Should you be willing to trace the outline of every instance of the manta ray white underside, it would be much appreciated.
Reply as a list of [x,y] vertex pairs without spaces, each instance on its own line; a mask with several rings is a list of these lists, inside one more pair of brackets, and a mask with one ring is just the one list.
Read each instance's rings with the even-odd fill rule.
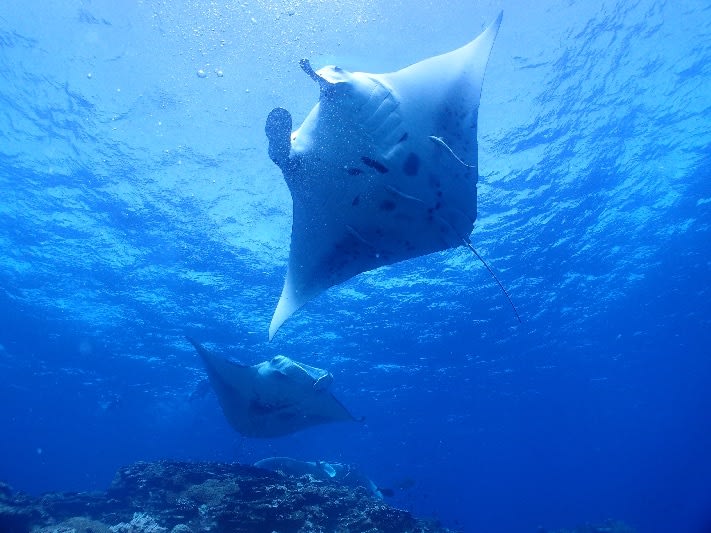
[[314,71],[305,59],[300,66],[320,85],[320,98],[301,126],[293,132],[291,115],[281,107],[271,111],[265,129],[269,142],[269,156],[281,169],[293,199],[293,221],[288,269],[283,290],[269,329],[270,340],[285,321],[306,302],[328,288],[371,269],[468,243],[477,213],[477,117],[484,72],[502,17],[501,13],[476,39],[456,50],[424,60],[393,73],[379,74],[346,71],[333,65]]

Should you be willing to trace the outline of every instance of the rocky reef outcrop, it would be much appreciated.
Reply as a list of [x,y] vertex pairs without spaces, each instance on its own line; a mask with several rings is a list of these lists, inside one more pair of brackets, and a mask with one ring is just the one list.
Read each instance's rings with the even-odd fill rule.
[[239,464],[162,462],[138,463],[119,469],[110,487],[105,492],[53,493],[35,497],[13,491],[6,485],[0,484],[0,531],[10,533],[165,533],[209,532],[224,533],[442,533],[449,531],[436,524],[417,519],[408,512],[391,507],[365,490],[307,476],[292,478],[259,468]]

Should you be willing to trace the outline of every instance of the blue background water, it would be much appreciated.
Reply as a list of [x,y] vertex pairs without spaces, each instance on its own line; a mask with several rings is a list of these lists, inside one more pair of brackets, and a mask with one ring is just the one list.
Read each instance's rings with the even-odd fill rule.
[[[454,1],[450,2],[362,1],[29,1],[3,0],[0,23],[0,479],[29,492],[106,488],[116,468],[131,461],[170,458],[250,462],[272,454],[358,463],[381,486],[415,485],[398,491],[391,503],[470,531],[511,532],[619,518],[647,533],[698,531],[711,516],[711,47],[711,8],[707,1]],[[388,71],[459,46],[474,37],[503,8],[505,18],[490,60],[481,102],[479,216],[471,239],[507,285],[524,319],[520,326],[486,271],[461,247],[362,275],[308,303],[268,344],[267,327],[284,281],[290,233],[291,199],[279,171],[267,158],[263,119],[275,105],[289,108],[298,124],[317,99],[317,87],[297,67],[301,57],[367,71]],[[193,335],[215,351],[251,364],[280,353],[333,372],[335,394],[367,423],[324,426],[275,440],[243,439],[229,428],[213,395],[189,399],[205,372],[183,334]]]

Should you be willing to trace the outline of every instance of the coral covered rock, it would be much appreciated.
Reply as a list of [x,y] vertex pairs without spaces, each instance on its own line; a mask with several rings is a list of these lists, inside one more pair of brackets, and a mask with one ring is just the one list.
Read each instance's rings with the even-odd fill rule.
[[390,507],[361,487],[355,489],[325,480],[316,480],[310,477],[292,478],[258,468],[238,464],[163,462],[139,463],[120,469],[106,493],[55,493],[36,498],[10,491],[6,486],[0,492],[0,530],[21,533],[69,532],[84,533],[177,533],[207,531],[218,533],[309,533],[313,532],[386,533],[445,533],[446,529],[414,518],[410,513]]

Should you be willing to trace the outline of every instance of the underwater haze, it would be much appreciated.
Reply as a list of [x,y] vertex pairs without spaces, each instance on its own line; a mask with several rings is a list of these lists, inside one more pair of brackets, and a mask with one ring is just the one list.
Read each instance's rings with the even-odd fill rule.
[[[532,532],[619,519],[642,533],[707,533],[711,525],[711,6],[707,0],[485,0],[270,0],[216,1],[3,0],[0,21],[0,480],[26,492],[105,489],[118,467],[139,460],[171,459],[251,463],[272,455],[357,464],[378,485],[395,491],[388,503],[469,533]],[[298,67],[300,58],[366,72],[389,72],[468,43],[502,10],[504,19],[489,60],[480,103],[478,216],[470,239],[507,289],[522,318],[520,325],[497,284],[465,246],[370,271],[326,291],[293,315],[269,343],[267,330],[283,285],[289,251],[292,209],[290,192],[268,154],[264,126],[269,110],[284,106],[299,125],[319,97],[317,85]],[[185,334],[224,356],[252,365],[280,354],[333,373],[332,393],[362,422],[331,423],[274,439],[244,438],[230,428],[213,393],[204,389],[205,370]]]

